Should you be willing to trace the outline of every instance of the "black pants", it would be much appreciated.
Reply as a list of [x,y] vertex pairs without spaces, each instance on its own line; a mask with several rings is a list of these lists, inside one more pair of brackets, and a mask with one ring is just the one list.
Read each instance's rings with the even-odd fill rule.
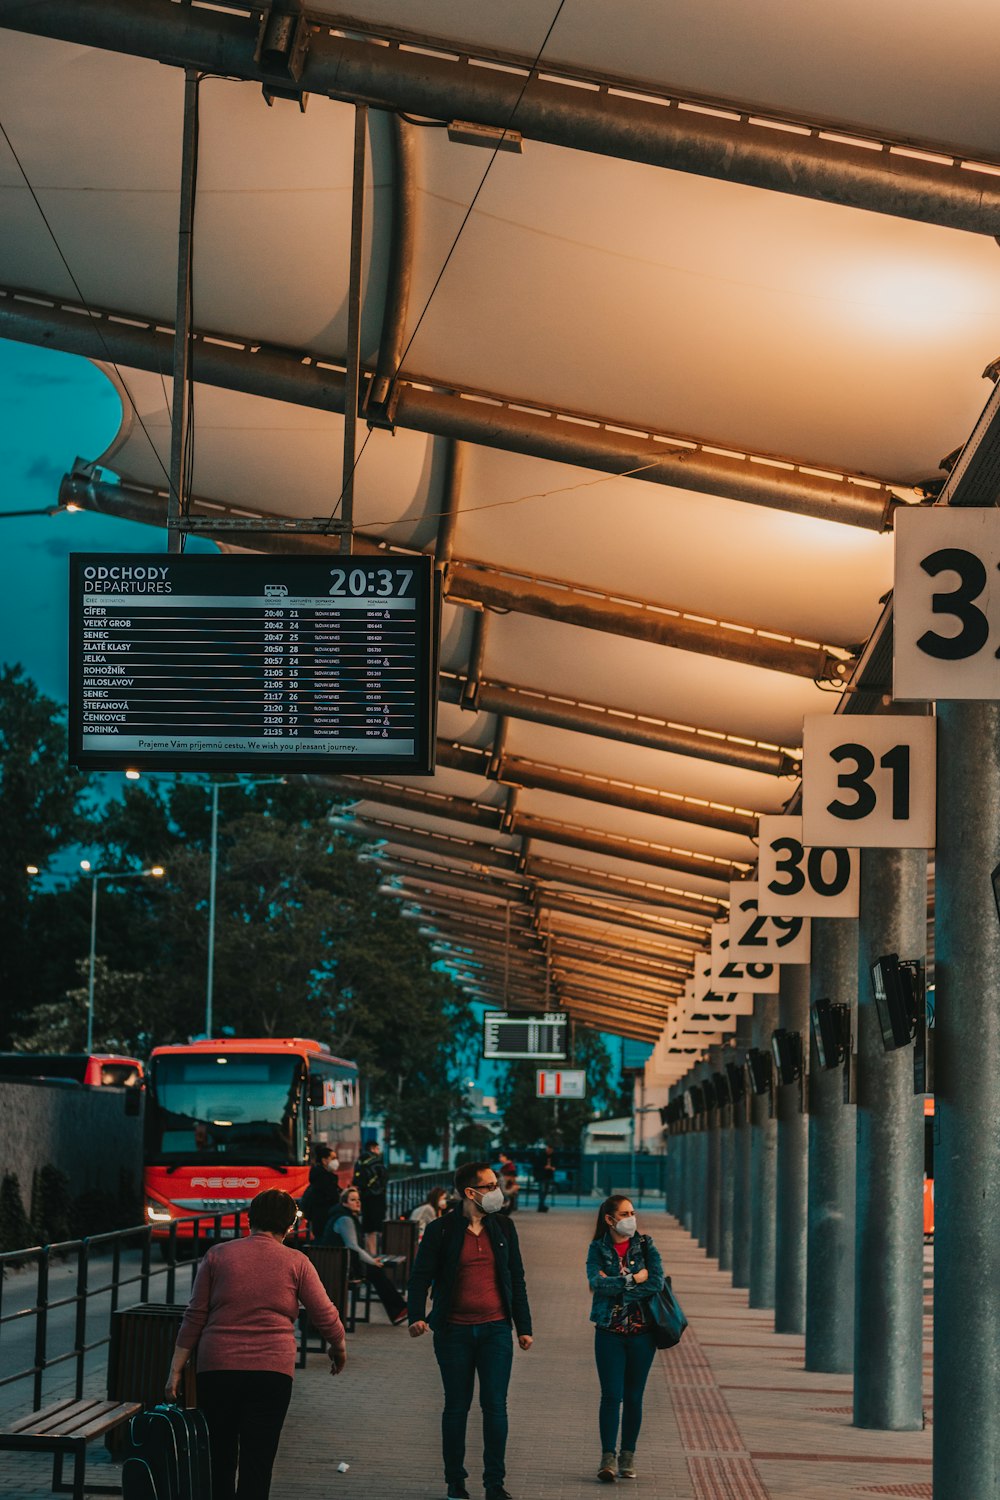
[[209,1430],[212,1472],[212,1500],[268,1500],[272,1471],[282,1428],[292,1392],[292,1378],[286,1374],[268,1371],[214,1371],[197,1374],[198,1406],[205,1414]]
[[502,1484],[505,1476],[505,1451],[508,1433],[507,1394],[513,1359],[511,1323],[504,1321],[472,1325],[447,1324],[433,1334],[434,1351],[441,1371],[445,1400],[442,1418],[442,1443],[446,1483],[460,1487],[466,1477],[465,1458],[467,1420],[478,1374],[483,1430],[483,1482],[486,1487]]
[[364,1277],[378,1295],[390,1320],[396,1320],[406,1309],[406,1302],[399,1290],[392,1282],[384,1269],[374,1266],[362,1265],[361,1270]]

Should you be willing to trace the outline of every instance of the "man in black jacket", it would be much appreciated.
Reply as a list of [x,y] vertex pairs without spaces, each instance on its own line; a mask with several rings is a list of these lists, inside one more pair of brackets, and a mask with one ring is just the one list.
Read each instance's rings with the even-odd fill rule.
[[[428,1225],[416,1258],[408,1288],[408,1311],[412,1338],[431,1330],[444,1388],[442,1443],[448,1500],[468,1500],[464,1459],[467,1419],[478,1373],[483,1422],[484,1460],[483,1479],[486,1500],[511,1500],[504,1486],[508,1425],[506,1401],[512,1362],[511,1323],[516,1331],[520,1348],[526,1352],[532,1345],[531,1319],[517,1234],[513,1221],[498,1214],[504,1200],[495,1172],[487,1163],[475,1162],[459,1167],[454,1179],[462,1205]],[[433,1285],[433,1307],[428,1319],[425,1299]]]

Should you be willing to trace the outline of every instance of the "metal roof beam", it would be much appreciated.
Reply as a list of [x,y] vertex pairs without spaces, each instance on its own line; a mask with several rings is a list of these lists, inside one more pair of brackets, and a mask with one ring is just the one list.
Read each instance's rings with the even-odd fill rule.
[[615,905],[600,906],[575,900],[571,896],[540,890],[536,899],[541,908],[572,915],[580,919],[592,920],[603,926],[616,926],[650,935],[656,935],[680,944],[687,944],[702,951],[708,946],[709,928],[699,930],[658,922],[654,917],[645,917],[639,912]]
[[552,792],[607,804],[627,810],[713,828],[747,837],[756,836],[758,814],[716,804],[676,793],[642,788],[629,783],[580,771],[540,764],[523,757],[502,753],[495,763],[491,752],[457,742],[438,739],[436,760],[439,765],[495,779],[507,785]]
[[[540,881],[573,887],[582,892],[595,892],[616,901],[692,914],[701,920],[694,923],[687,923],[664,917],[665,922],[694,934],[697,940],[699,931],[707,933],[707,924],[728,914],[728,904],[709,896],[681,891],[654,884],[541,857],[530,852],[526,872]],[[588,899],[569,892],[553,892],[576,902]]]
[[[647,84],[620,80],[617,87],[581,86],[582,79],[547,68],[541,77],[526,57],[504,67],[478,66],[446,40],[431,54],[432,37],[419,48],[403,48],[382,32],[362,39],[353,20],[350,37],[333,32],[331,18],[316,18],[297,88],[301,91],[450,122],[459,119],[550,144],[982,234],[1000,234],[1000,184],[946,146],[933,161],[904,141],[892,142],[872,132],[821,129],[810,122],[787,122],[743,105],[706,105],[659,93]],[[265,84],[275,79],[254,61],[258,24],[257,13],[227,14],[216,6],[178,5],[165,0],[37,0],[0,6],[0,21],[9,28]],[[279,82],[288,89],[287,71]]]
[[653,963],[660,961],[681,966],[689,970],[693,957],[690,951],[673,943],[657,944],[592,932],[589,928],[566,924],[556,925],[549,917],[543,930],[550,935],[554,942],[575,944],[596,951],[603,951]]
[[[738,445],[703,446],[698,440],[664,432],[623,427],[607,418],[540,407],[521,398],[434,388],[429,380],[417,385],[400,382],[393,422],[400,427],[654,483],[696,491],[880,531],[884,530],[896,501],[889,482],[831,471],[829,465],[803,466],[769,455],[746,454]],[[36,290],[0,288],[0,336],[166,375],[172,370],[173,336],[162,323],[135,312],[89,309]],[[238,335],[194,331],[191,344],[191,378],[207,385],[343,414],[346,374],[336,363],[299,350],[278,349]]]
[[726,884],[739,878],[749,867],[749,861],[729,861],[713,856],[705,856],[655,843],[608,834],[580,826],[517,812],[513,820],[512,832],[526,837],[598,854],[606,857],[638,862],[684,874],[692,875]]
[[[523,687],[487,680],[480,680],[470,706],[482,712],[509,717],[722,764],[774,776],[797,775],[801,768],[799,759],[780,747],[766,746],[708,730],[679,726],[625,709],[580,703]],[[441,672],[438,687],[442,701],[461,705],[465,686],[457,674]]]

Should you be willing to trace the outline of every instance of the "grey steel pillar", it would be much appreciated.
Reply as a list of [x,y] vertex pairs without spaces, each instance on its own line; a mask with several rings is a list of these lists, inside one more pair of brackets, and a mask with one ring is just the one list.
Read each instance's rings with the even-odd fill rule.
[[[735,1288],[749,1287],[750,1271],[751,1222],[751,1132],[748,1100],[745,1098],[733,1106],[733,1149],[734,1155],[732,1229],[732,1283]],[[735,1061],[742,1064],[751,1039],[751,1017],[739,1017],[737,1021]]]
[[988,875],[1000,858],[1000,703],[938,704],[938,841],[936,857],[935,958],[935,1053],[934,1452],[933,1483],[935,1500],[996,1500],[1000,1495],[1000,1057],[1000,933]]
[[[708,1211],[708,1112],[704,1110],[696,1117],[696,1127],[693,1138],[694,1144],[694,1233],[699,1246],[704,1249],[707,1243]],[[696,1084],[703,1085],[709,1070],[706,1064],[699,1064],[694,1073]]]
[[[721,1107],[719,1112],[720,1148],[720,1205],[718,1262],[720,1271],[731,1272],[733,1260],[733,1224],[735,1161],[735,1146],[733,1124],[734,1106],[730,1102]],[[733,1052],[731,1046],[722,1051],[719,1067],[724,1072],[726,1060],[732,1060]]]
[[[776,1122],[772,1116],[771,1099],[768,1095],[752,1095],[750,1103],[751,1142],[751,1234],[749,1288],[749,1307],[754,1308],[774,1307],[776,1230],[775,1221],[776,1151]],[[752,1044],[769,1052],[771,1033],[777,1024],[778,1000],[775,995],[757,995],[754,1002]]]
[[913,1049],[884,1052],[868,969],[875,958],[888,952],[923,960],[926,951],[927,861],[924,850],[863,850],[861,858],[861,895],[859,937],[858,1072],[854,1361],[854,1425],[886,1430],[918,1430],[922,1425],[922,1242],[923,1102],[913,1092]]
[[[803,1107],[803,1089],[799,1082],[783,1085],[776,1082],[775,1109],[777,1126],[776,1171],[775,1331],[781,1333],[802,1333],[805,1325],[806,1280],[808,1133],[808,1118]],[[809,967],[804,965],[781,966],[778,1012],[779,1026],[802,1035],[804,1055],[808,1056],[809,1022]]]
[[[684,1129],[683,1174],[683,1224],[685,1229],[693,1235],[695,1231],[695,1200],[697,1140],[694,1122],[685,1118]],[[682,1089],[686,1090],[695,1080],[693,1068],[682,1081]]]
[[[810,1064],[808,1133],[809,1137],[806,1316],[805,1328],[805,1369],[812,1371],[849,1374],[854,1364],[854,1279],[856,1107],[844,1102],[844,1069],[820,1070],[813,1044]],[[812,921],[811,998],[850,1004],[855,1016],[858,979],[858,923],[852,919],[825,918]]]
[[705,1080],[713,1105],[707,1116],[706,1163],[706,1220],[705,1249],[708,1256],[713,1259],[718,1259],[719,1255],[721,1224],[721,1150],[722,1112],[716,1100],[713,1077],[720,1065],[722,1047],[714,1045],[710,1050],[709,1060],[706,1067]]

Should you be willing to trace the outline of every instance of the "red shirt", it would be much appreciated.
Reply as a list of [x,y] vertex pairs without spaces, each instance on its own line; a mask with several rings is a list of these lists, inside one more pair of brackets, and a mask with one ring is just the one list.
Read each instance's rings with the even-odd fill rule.
[[448,1322],[459,1324],[478,1324],[505,1320],[507,1315],[504,1308],[497,1279],[493,1247],[486,1229],[482,1228],[478,1236],[467,1228],[464,1235],[455,1288],[448,1316]]
[[623,1265],[627,1253],[630,1246],[630,1240],[626,1239],[619,1242],[613,1242],[613,1247]]

